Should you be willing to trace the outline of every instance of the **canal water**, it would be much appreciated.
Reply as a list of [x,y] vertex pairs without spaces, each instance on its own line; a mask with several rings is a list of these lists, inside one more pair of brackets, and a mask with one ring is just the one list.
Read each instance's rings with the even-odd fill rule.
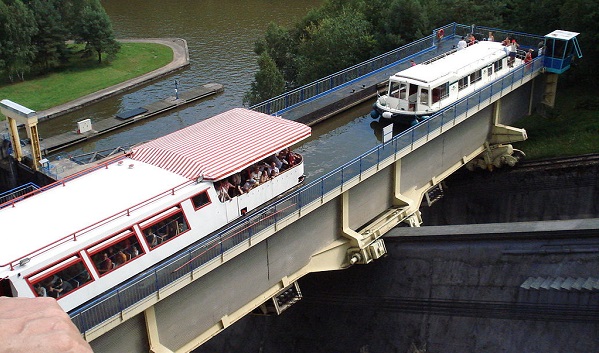
[[[224,92],[105,135],[95,140],[74,146],[60,152],[61,156],[72,156],[134,144],[159,137],[230,109],[242,106],[243,96],[249,89],[257,69],[256,55],[253,51],[255,41],[263,37],[270,22],[289,27],[303,17],[308,11],[321,5],[323,0],[298,0],[291,2],[260,0],[237,1],[229,0],[171,0],[166,2],[154,0],[103,0],[102,3],[112,21],[116,38],[184,38],[188,44],[191,64],[188,68],[125,93],[102,101],[71,113],[40,123],[39,128],[41,138],[77,129],[76,122],[88,118],[95,121],[111,117],[115,114],[175,95],[175,80],[179,81],[179,92],[211,82],[224,84]],[[296,149],[305,156],[308,180],[319,176],[368,150],[380,142],[380,128],[374,125],[369,113],[372,102],[367,102],[348,112],[313,127],[313,137]]]

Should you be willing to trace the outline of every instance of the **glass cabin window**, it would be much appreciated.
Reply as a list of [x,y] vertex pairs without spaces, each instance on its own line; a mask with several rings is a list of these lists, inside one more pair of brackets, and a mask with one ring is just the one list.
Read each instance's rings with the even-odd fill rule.
[[45,296],[57,298],[60,298],[78,289],[85,284],[92,281],[92,279],[87,268],[82,260],[79,256],[74,256],[69,259],[54,265],[44,270],[33,276],[29,277],[30,284],[32,285],[35,295],[39,297]]
[[207,192],[208,191],[204,191],[192,197],[191,199],[195,210],[197,210],[211,203],[211,201]]
[[428,103],[429,97],[429,90],[424,88],[422,88],[420,94],[420,104],[425,105],[429,105],[429,101]]
[[390,97],[399,98],[400,94],[400,85],[398,82],[390,81],[389,86],[389,90],[388,94]]
[[432,92],[433,96],[432,95],[433,100],[432,103],[435,103],[447,97],[448,96],[449,88],[449,84],[448,82],[434,88]]
[[468,76],[461,78],[458,82],[458,90],[462,90],[468,87]]
[[480,80],[481,80],[482,76],[482,70],[480,70],[473,72],[470,76],[470,84],[472,84]]
[[501,59],[494,62],[494,72],[498,72],[498,71],[502,70],[503,66],[503,59]]
[[101,276],[125,264],[129,261],[144,254],[144,250],[140,245],[137,237],[133,231],[129,230],[127,231],[116,235],[89,249],[88,252],[99,275]]
[[145,222],[145,225],[141,229],[149,247],[152,249],[175,238],[189,230],[189,226],[183,213],[179,208],[176,212],[173,212],[161,218],[154,219],[153,222]]
[[405,83],[399,83],[398,86],[398,90],[396,94],[396,97],[402,99],[407,99],[407,89],[408,85]]

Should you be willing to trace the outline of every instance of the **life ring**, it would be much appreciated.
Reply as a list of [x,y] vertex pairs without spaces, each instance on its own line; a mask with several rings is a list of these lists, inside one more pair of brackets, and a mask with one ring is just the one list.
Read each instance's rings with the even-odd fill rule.
[[437,33],[437,39],[439,39],[439,40],[443,38],[444,36],[444,28],[443,30],[442,28],[438,30]]

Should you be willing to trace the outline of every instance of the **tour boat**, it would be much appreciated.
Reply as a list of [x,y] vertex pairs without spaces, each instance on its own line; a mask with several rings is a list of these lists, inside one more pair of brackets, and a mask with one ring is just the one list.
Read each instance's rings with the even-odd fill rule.
[[[0,295],[26,297],[53,296],[67,313],[130,278],[213,233],[229,223],[300,184],[304,176],[304,165],[301,155],[288,151],[291,146],[310,136],[312,130],[306,125],[238,107],[183,129],[135,147],[118,157],[0,206],[0,219],[5,245],[0,248]],[[248,169],[269,169],[271,178],[253,182],[239,194],[231,193],[219,199],[220,186],[225,180],[239,183],[250,179]],[[277,164],[285,165],[283,158],[275,158],[282,151],[289,156],[287,167],[275,172]]]
[[416,65],[412,66],[389,77],[389,81],[386,94],[379,96],[373,106],[371,115],[374,119],[381,118],[409,125],[414,125],[436,112],[479,89],[496,79],[509,73],[511,69],[522,65],[524,61],[517,57],[514,63],[510,63],[506,47],[497,42],[482,41],[460,50],[454,50]]

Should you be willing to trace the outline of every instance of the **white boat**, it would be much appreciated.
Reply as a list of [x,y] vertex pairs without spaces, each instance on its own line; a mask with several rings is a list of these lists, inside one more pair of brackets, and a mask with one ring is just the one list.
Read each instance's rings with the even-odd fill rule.
[[491,82],[496,79],[509,73],[511,69],[522,65],[523,61],[519,56],[512,65],[508,65],[508,57],[505,46],[496,42],[482,41],[460,50],[454,50],[440,56],[408,68],[395,74],[390,77],[386,94],[379,96],[373,106],[372,117],[386,119],[409,125],[413,125]]
[[0,295],[25,297],[54,296],[65,311],[70,311],[216,231],[229,223],[303,182],[304,168],[302,157],[296,153],[293,164],[269,180],[257,183],[243,194],[232,194],[219,200],[217,187],[224,179],[236,179],[257,163],[271,160],[275,154],[310,136],[311,130],[307,125],[240,108],[228,111],[183,129],[133,148],[128,153],[66,180],[62,180],[15,201],[0,206],[0,221],[5,245],[0,248]]

